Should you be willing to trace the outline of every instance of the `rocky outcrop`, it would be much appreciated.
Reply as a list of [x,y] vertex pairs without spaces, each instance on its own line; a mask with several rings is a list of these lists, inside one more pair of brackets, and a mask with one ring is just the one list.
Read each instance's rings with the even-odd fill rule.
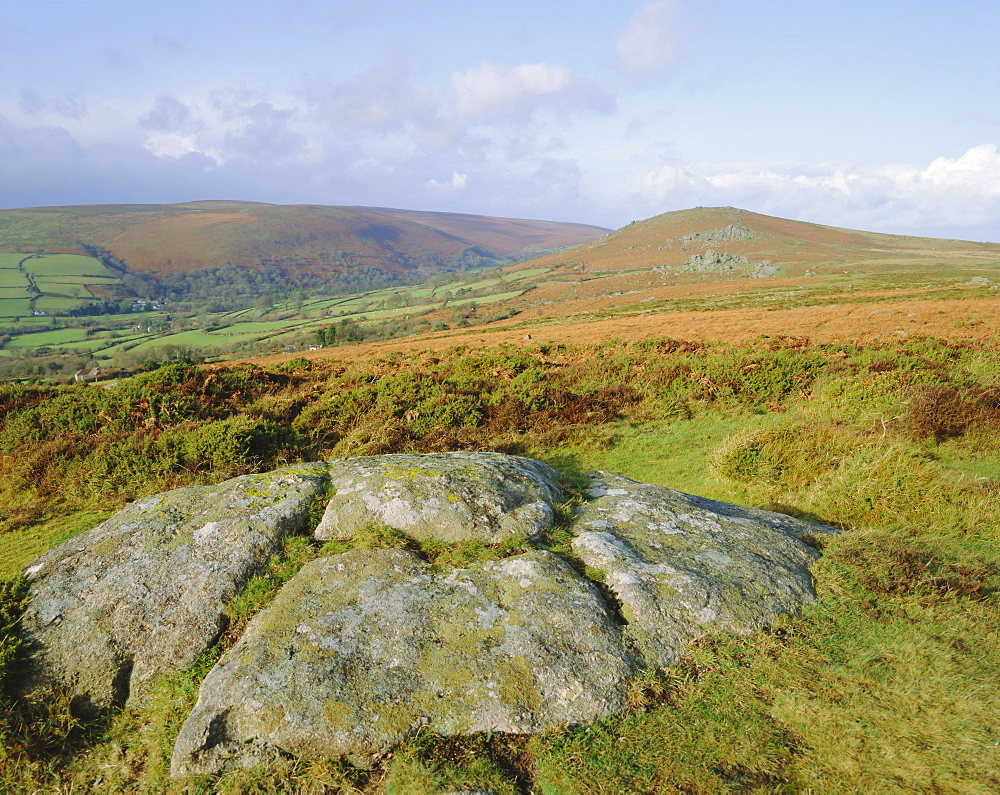
[[358,764],[368,764],[424,725],[443,735],[495,732],[527,733],[600,718],[621,710],[632,665],[625,652],[619,629],[596,589],[551,552],[539,551],[471,567],[437,571],[411,553],[397,550],[358,550],[309,563],[205,679],[196,705],[177,739],[171,773],[181,776],[252,766],[286,755],[309,758],[346,756]]
[[710,248],[703,254],[695,254],[685,261],[676,265],[660,265],[652,267],[654,271],[666,276],[682,273],[716,273],[744,271],[752,278],[762,278],[775,275],[781,270],[772,260],[763,260],[755,263],[745,256],[738,256],[723,252],[718,252]]
[[366,765],[424,726],[444,735],[484,732],[528,733],[597,719],[621,711],[636,671],[672,665],[690,641],[709,631],[746,633],[815,599],[808,568],[818,555],[809,538],[831,530],[777,514],[706,500],[608,473],[593,473],[589,501],[579,507],[568,531],[573,554],[557,554],[543,545],[561,494],[555,472],[540,462],[488,452],[355,458],[302,466],[141,499],[98,527],[49,552],[27,570],[33,579],[24,628],[32,648],[25,693],[50,683],[69,689],[82,710],[106,709],[136,696],[157,672],[189,666],[225,627],[225,607],[287,533],[309,533],[308,518],[318,496],[328,501],[316,537],[349,539],[369,525],[390,525],[430,551],[473,539],[489,546],[513,535],[535,539],[533,551],[484,561],[461,566],[441,566],[408,549],[355,549],[309,562],[250,623],[243,635],[208,674],[175,746],[171,772],[180,777],[264,764],[282,757],[344,757]]
[[535,537],[553,525],[553,506],[564,499],[554,469],[536,460],[493,453],[457,453],[346,458],[331,464],[331,482],[336,491],[314,535],[321,540],[353,538],[362,528],[383,524],[419,540],[454,542],[473,539],[495,544],[507,536]]
[[656,668],[673,665],[690,642],[713,629],[742,635],[769,623],[777,614],[790,614],[815,599],[808,567],[820,554],[802,540],[831,530],[779,514],[713,501],[634,481],[619,475],[593,472],[590,490],[593,500],[578,509],[572,549],[586,565],[602,573],[604,582],[620,600],[626,635],[633,641],[646,665]]
[[730,242],[750,240],[760,236],[746,227],[738,224],[728,224],[730,225],[703,232],[697,232],[682,236],[678,239],[682,245],[699,244],[705,246],[721,242]]
[[25,570],[32,578],[28,607],[21,624],[31,652],[20,691],[28,694],[48,684],[68,690],[79,713],[90,714],[117,706],[136,696],[157,673],[187,667],[216,640],[226,623],[224,607],[275,550],[284,535],[304,530],[309,506],[325,489],[327,464],[306,464],[262,475],[244,476],[212,486],[182,488],[134,502],[103,524],[52,549]]

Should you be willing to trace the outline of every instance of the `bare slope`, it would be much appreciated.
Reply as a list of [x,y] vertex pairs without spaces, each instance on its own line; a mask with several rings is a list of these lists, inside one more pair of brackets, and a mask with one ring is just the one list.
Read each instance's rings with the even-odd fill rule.
[[595,238],[607,230],[585,225],[384,209],[302,205],[286,206],[234,201],[209,201],[170,205],[139,205],[32,208],[0,211],[0,251],[35,250],[81,252],[88,246],[99,247],[127,265],[131,270],[152,275],[214,267],[240,266],[254,268],[275,266],[287,271],[347,273],[369,270],[396,276],[441,268],[462,268],[494,263],[516,254],[572,246]]

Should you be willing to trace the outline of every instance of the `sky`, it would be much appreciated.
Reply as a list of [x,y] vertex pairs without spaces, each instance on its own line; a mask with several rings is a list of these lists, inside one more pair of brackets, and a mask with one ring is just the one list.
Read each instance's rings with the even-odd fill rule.
[[473,3],[444,0],[0,0],[0,208],[231,199],[287,204],[362,205],[590,223],[608,228],[693,206],[732,206],[779,217],[874,231],[1000,242],[1000,2],[996,0],[673,0]]

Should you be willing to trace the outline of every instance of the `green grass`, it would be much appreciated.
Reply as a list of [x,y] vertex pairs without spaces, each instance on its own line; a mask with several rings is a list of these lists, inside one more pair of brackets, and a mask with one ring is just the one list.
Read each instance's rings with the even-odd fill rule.
[[34,257],[27,259],[24,263],[24,269],[40,277],[83,276],[96,276],[100,278],[119,278],[118,274],[107,268],[97,260],[88,256],[69,254],[47,254],[40,257]]
[[0,317],[21,318],[31,315],[31,308],[27,298],[21,299],[0,298]]
[[42,278],[36,280],[37,288],[44,294],[55,296],[62,296],[77,299],[79,304],[79,299],[91,299],[93,295],[84,284],[80,284],[57,282]]
[[74,536],[91,529],[114,514],[113,510],[102,510],[100,511],[81,511],[60,516],[8,533],[0,533],[0,578],[12,577],[39,555],[51,548]]
[[710,412],[694,421],[685,420],[642,422],[621,422],[602,428],[600,433],[576,446],[560,450],[559,455],[568,456],[568,461],[586,462],[588,468],[624,473],[641,482],[665,486],[675,490],[716,499],[730,499],[739,496],[731,486],[721,486],[707,465],[712,452],[726,439],[746,425],[746,416],[724,416]]
[[55,296],[42,295],[35,302],[35,308],[46,312],[51,315],[57,315],[74,308],[80,305],[81,301],[74,298],[66,298]]
[[134,347],[134,350],[144,351],[157,346],[166,345],[189,346],[200,348],[216,347],[225,343],[218,334],[213,334],[201,329],[162,335],[156,335]]
[[[205,467],[223,440],[276,439],[271,459],[261,453],[256,466],[270,468],[281,458],[456,449],[496,449],[540,457],[561,468],[573,489],[581,489],[589,469],[607,469],[678,490],[836,524],[846,532],[823,540],[823,556],[814,570],[819,603],[752,636],[703,638],[675,668],[641,676],[624,715],[527,739],[495,735],[448,739],[421,732],[371,772],[336,762],[289,762],[274,769],[193,781],[193,791],[347,791],[434,792],[481,788],[499,792],[579,792],[998,791],[1000,764],[1000,597],[1000,351],[995,347],[917,340],[867,347],[840,345],[783,348],[770,339],[746,347],[653,341],[627,346],[549,346],[527,351],[517,348],[386,356],[376,362],[317,363],[288,370],[166,368],[107,390],[7,386],[0,393],[0,492],[10,512],[36,512],[40,518],[0,534],[0,575],[13,573],[36,553],[103,518],[87,507],[134,498],[128,488],[158,489],[222,475]],[[13,747],[0,771],[0,787],[13,791],[88,789],[98,777],[111,790],[156,791],[170,788],[165,772],[173,738],[214,656],[162,681],[150,705],[121,713],[98,727],[70,727],[58,704],[35,717],[36,729],[11,731],[14,739],[49,734],[64,745],[54,757]],[[341,550],[297,537],[229,607],[234,627],[223,647],[306,558]],[[501,551],[471,544],[419,549],[441,567],[519,551],[524,539]],[[410,539],[373,529],[360,544],[413,546]],[[207,458],[176,459],[177,450],[201,451]],[[555,531],[550,540],[558,553],[567,539]]]
[[0,287],[5,289],[26,288],[29,284],[25,274],[17,270],[4,269],[0,271]]
[[77,328],[62,328],[22,335],[12,339],[7,345],[12,348],[35,348],[45,346],[62,346],[69,343],[78,342],[86,339],[86,330]]
[[58,274],[59,275],[41,276],[37,276],[35,281],[57,284],[87,284],[99,286],[109,286],[121,283],[121,279],[115,276],[107,275],[80,275]]
[[323,322],[312,320],[295,319],[288,321],[263,321],[253,322],[249,321],[235,323],[216,330],[208,331],[214,337],[226,336],[263,335],[279,331],[313,325],[327,325],[329,321]]
[[29,254],[13,252],[0,252],[0,270],[5,269],[12,269],[17,270],[19,267],[19,263]]
[[552,269],[549,268],[525,268],[527,269],[517,271],[510,275],[513,280],[519,280],[528,278],[532,278],[546,274]]

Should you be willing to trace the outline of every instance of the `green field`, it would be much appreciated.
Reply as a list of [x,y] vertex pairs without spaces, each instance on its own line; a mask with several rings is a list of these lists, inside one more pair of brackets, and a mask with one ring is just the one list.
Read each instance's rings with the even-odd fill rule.
[[32,311],[29,302],[27,298],[22,299],[0,298],[0,317],[9,317],[7,318],[30,316]]
[[209,330],[208,333],[216,337],[225,336],[263,335],[301,327],[316,324],[316,320],[297,320],[293,321],[249,321],[236,323],[216,330]]
[[45,281],[60,284],[73,284],[112,285],[121,283],[121,279],[117,277],[94,275],[77,275],[65,274],[67,275],[47,276],[42,276],[36,277],[36,281]]
[[[22,253],[0,252],[0,317],[6,318],[31,316],[33,308],[50,315],[64,313],[94,299],[95,292],[87,288],[89,284],[98,289],[98,294],[107,294],[109,289],[122,282],[119,275],[91,257],[69,254],[51,254],[32,256]],[[37,296],[29,291],[32,281],[42,294]],[[23,270],[17,269],[23,260]],[[28,298],[35,301],[29,305]]]
[[36,309],[44,311],[50,315],[56,315],[78,307],[82,301],[78,299],[55,296],[42,295],[36,300],[34,305]]
[[539,276],[549,272],[552,268],[529,268],[521,271],[517,271],[511,275],[511,280],[520,280]]
[[213,348],[226,345],[227,341],[204,330],[193,330],[160,336],[155,336],[129,349],[142,352],[161,345],[189,346],[195,348]]
[[91,257],[71,254],[49,254],[38,257],[32,257],[24,262],[24,269],[38,276],[96,276],[102,278],[119,278],[119,274],[109,269],[97,260]]
[[517,297],[523,294],[525,290],[517,290],[473,299],[468,302],[463,302],[459,304],[455,302],[449,302],[449,306],[456,305],[463,305],[466,303],[470,303],[474,305],[483,304],[491,304]]
[[77,342],[87,339],[85,330],[78,328],[64,328],[21,335],[13,338],[6,346],[10,348],[31,348],[47,346],[52,347],[65,345],[69,343]]
[[76,283],[68,283],[47,279],[39,276],[36,280],[36,284],[39,290],[44,294],[48,294],[56,296],[64,296],[79,299],[90,299],[94,296],[87,288],[86,284]]
[[6,288],[8,289],[17,287],[23,290],[27,288],[29,284],[28,280],[25,274],[17,270],[4,269],[0,271],[0,288]]
[[149,340],[153,340],[160,344],[163,337],[150,334],[137,334],[130,336],[111,339],[98,340],[100,347],[95,350],[95,357],[104,360],[111,360],[116,354],[137,348],[140,343]]

